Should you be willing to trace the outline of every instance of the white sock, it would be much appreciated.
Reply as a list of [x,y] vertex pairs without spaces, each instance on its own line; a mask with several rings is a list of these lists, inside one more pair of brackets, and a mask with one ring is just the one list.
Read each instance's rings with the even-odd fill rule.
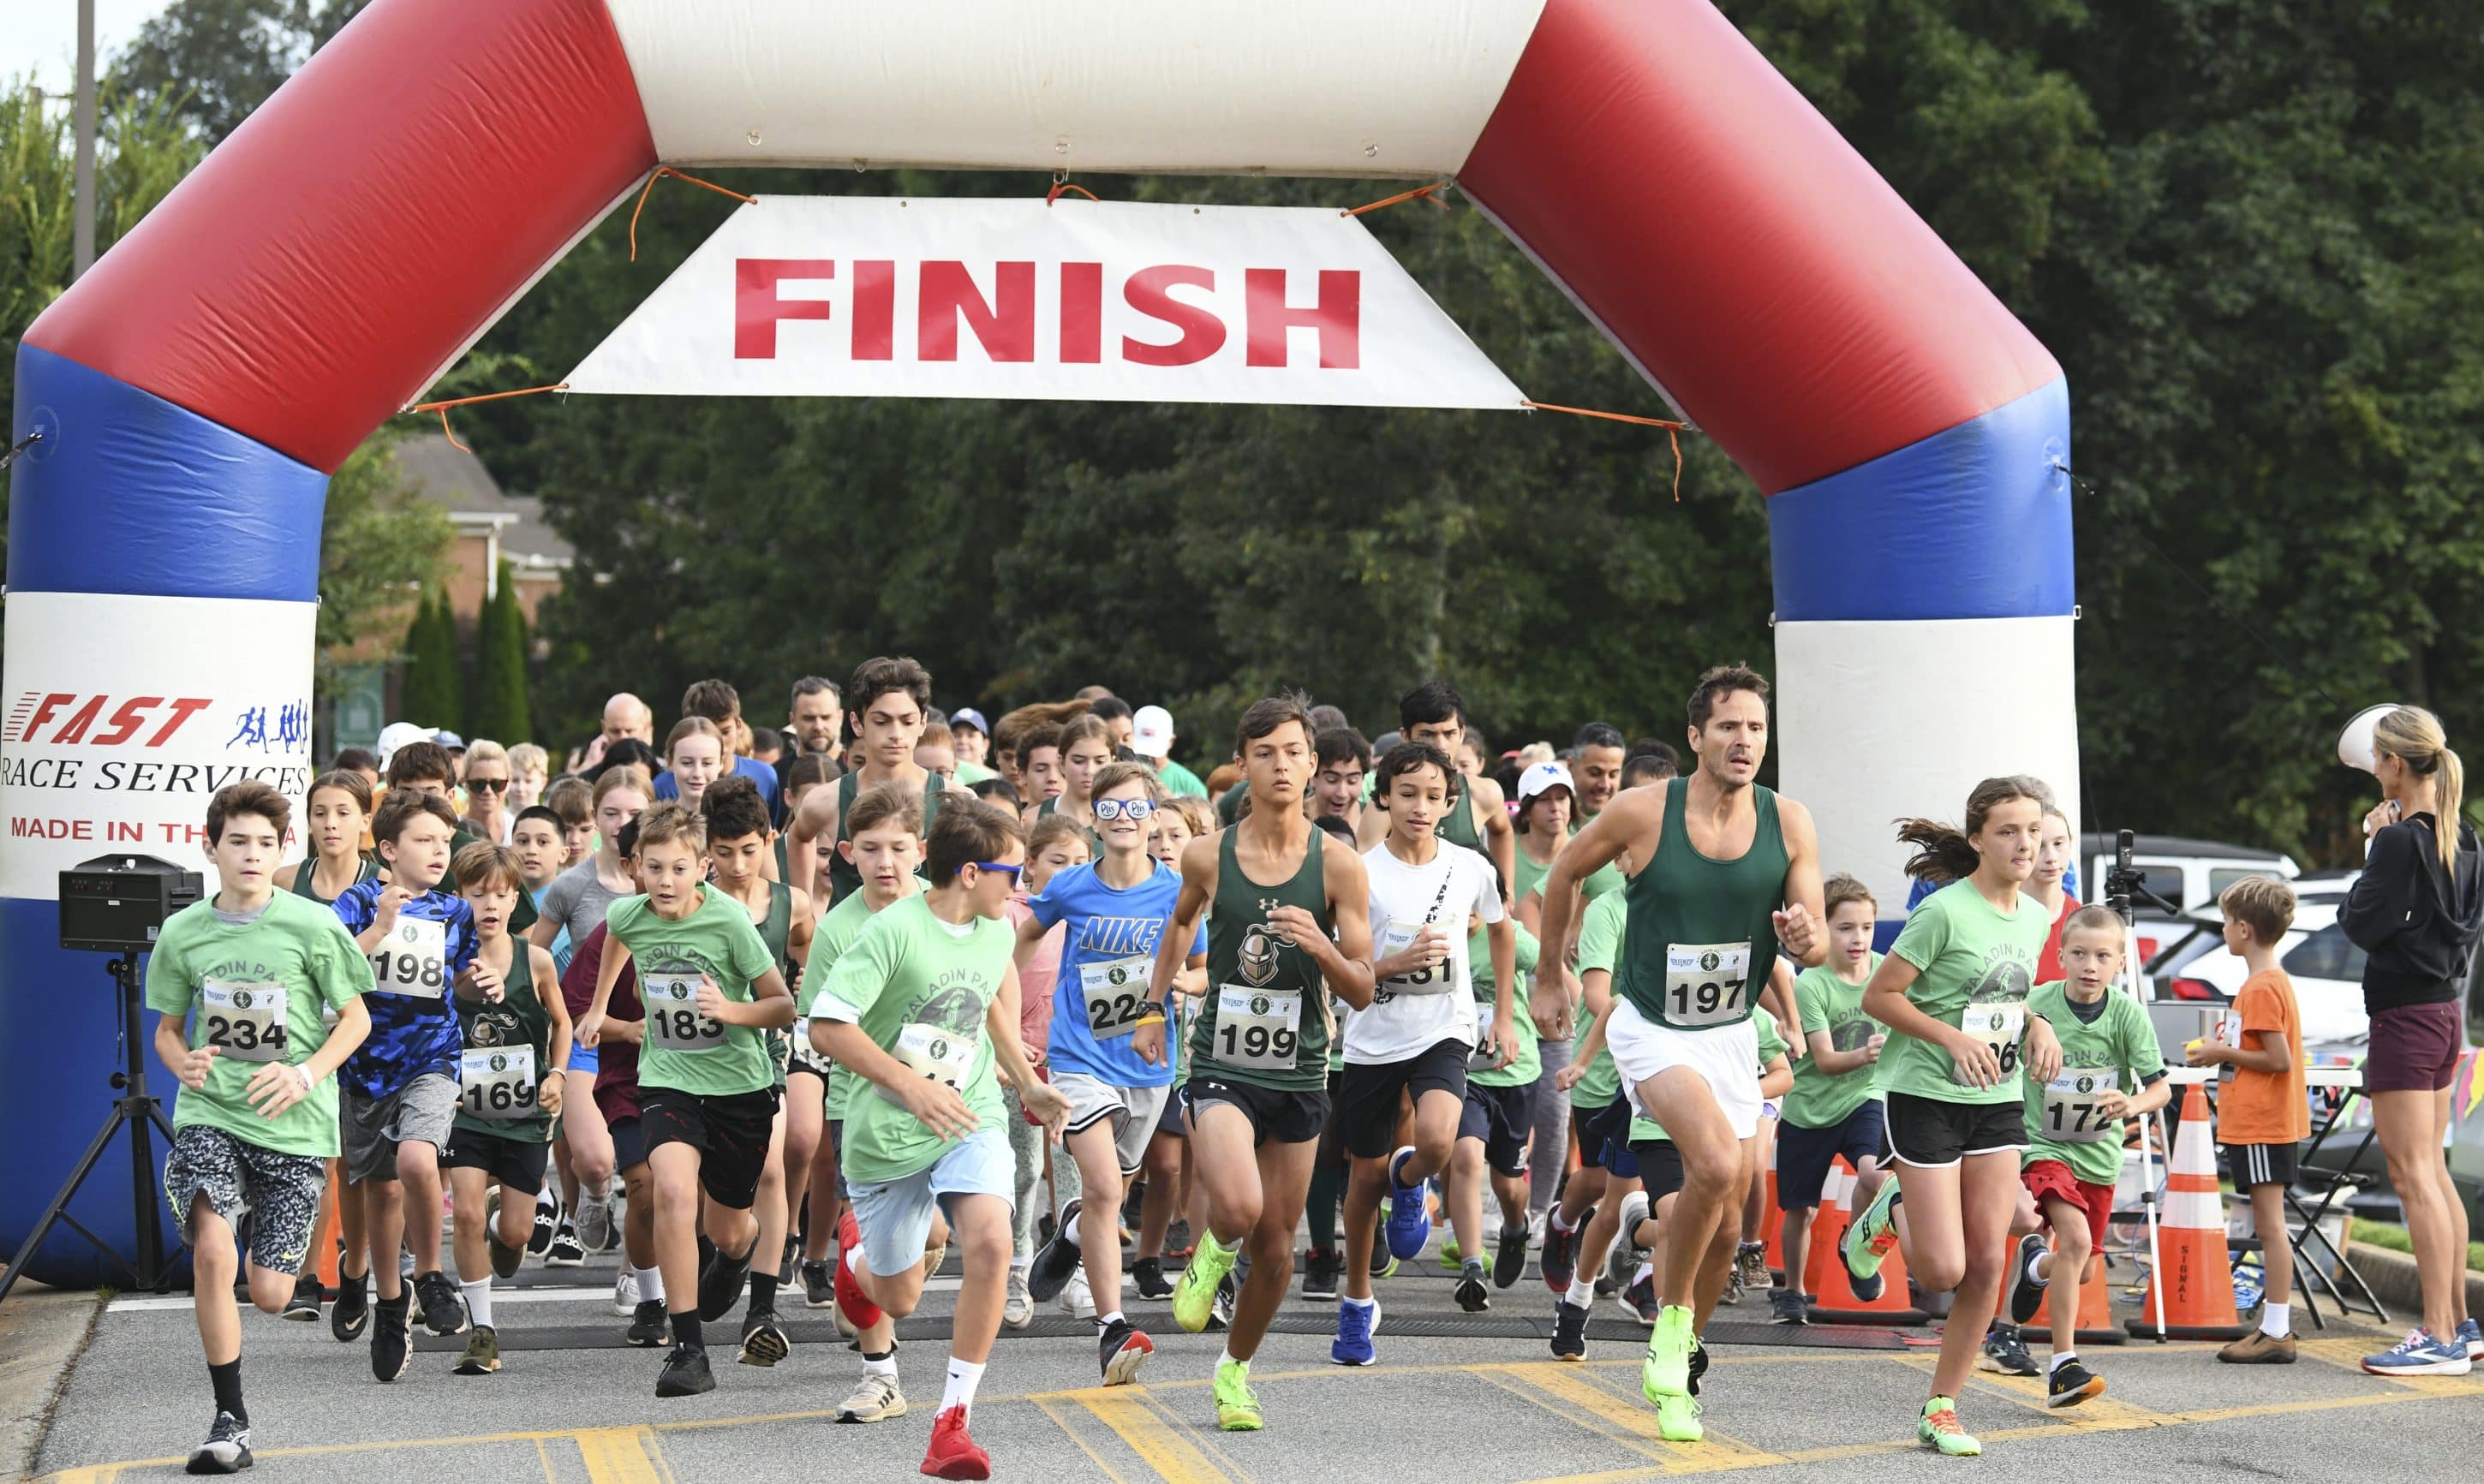
[[944,1413],[954,1407],[963,1408],[969,1419],[975,1395],[986,1369],[986,1363],[968,1363],[952,1356],[949,1361],[946,1384],[939,1411]]
[[2052,1254],[2047,1250],[2038,1253],[2026,1263],[2025,1273],[2027,1281],[2035,1284],[2041,1285],[2048,1283]]
[[2263,1314],[2260,1327],[2262,1332],[2274,1338],[2285,1338],[2290,1333],[2290,1302],[2263,1301]]
[[1560,1209],[1557,1205],[1550,1209],[1549,1220],[1553,1228],[1565,1233],[1576,1232],[1579,1223],[1563,1219]]
[[1108,1313],[1099,1312],[1096,1321],[1099,1334],[1117,1323],[1124,1322],[1124,1314],[1120,1309],[1117,1308]]
[[[1220,1357],[1219,1365],[1229,1363],[1240,1366],[1247,1372],[1250,1362],[1237,1359],[1232,1355],[1228,1344]],[[1361,1302],[1368,1305],[1371,1301],[1357,1301],[1349,1300],[1346,1302]]]
[[882,1374],[894,1380],[898,1374],[898,1368],[894,1359],[894,1346],[889,1351],[877,1357],[866,1354],[864,1358],[865,1372]]
[[640,1301],[662,1303],[665,1298],[664,1287],[661,1268],[657,1266],[636,1269]]
[[[1354,1305],[1360,1308],[1368,1309],[1376,1307],[1376,1297],[1356,1299],[1349,1296],[1342,1299],[1343,1303]],[[1228,1350],[1227,1358],[1230,1358]]]
[[2064,1351],[2051,1356],[2049,1370],[2057,1370],[2066,1364],[2075,1360],[2075,1353],[2071,1351]]
[[1637,1265],[1632,1281],[1634,1285],[1642,1280],[1653,1281],[1653,1269],[1652,1262],[1642,1261]]
[[1582,1271],[1574,1280],[1565,1292],[1563,1298],[1566,1303],[1580,1308],[1592,1309],[1595,1296],[1594,1279]]
[[863,1248],[858,1244],[849,1248],[845,1254],[844,1262],[849,1272],[859,1277],[871,1271],[863,1264]]
[[536,1203],[539,1208],[557,1208],[558,1202],[552,1184],[548,1181],[545,1188],[538,1193]]
[[491,1294],[492,1278],[488,1274],[483,1279],[472,1282],[460,1280],[459,1285],[472,1324],[478,1327],[492,1327],[494,1323]]
[[1062,1240],[1073,1247],[1079,1245],[1081,1226],[1080,1216],[1072,1215],[1061,1228]]
[[1032,1255],[1021,1256],[1013,1255],[1011,1263],[1012,1271],[1018,1273],[1025,1273],[1031,1268]]

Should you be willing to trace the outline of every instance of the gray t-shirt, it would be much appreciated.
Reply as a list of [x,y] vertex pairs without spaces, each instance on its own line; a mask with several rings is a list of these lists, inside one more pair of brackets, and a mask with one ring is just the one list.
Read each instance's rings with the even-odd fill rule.
[[582,944],[595,929],[605,922],[608,906],[623,895],[608,889],[600,880],[595,858],[591,857],[558,875],[545,889],[538,905],[541,919],[558,924],[567,931],[571,945]]

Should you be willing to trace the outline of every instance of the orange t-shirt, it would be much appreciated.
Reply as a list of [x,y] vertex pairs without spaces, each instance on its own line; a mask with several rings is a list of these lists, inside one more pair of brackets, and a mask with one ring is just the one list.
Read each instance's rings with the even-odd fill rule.
[[2284,1070],[2274,1073],[2238,1067],[2220,1096],[2216,1120],[2216,1140],[2223,1145],[2288,1145],[2308,1137],[2310,1130],[2304,1071],[2299,1011],[2290,980],[2282,970],[2273,969],[2253,975],[2237,993],[2232,1006],[2240,1021],[2245,1050],[2282,1041],[2288,1050]]

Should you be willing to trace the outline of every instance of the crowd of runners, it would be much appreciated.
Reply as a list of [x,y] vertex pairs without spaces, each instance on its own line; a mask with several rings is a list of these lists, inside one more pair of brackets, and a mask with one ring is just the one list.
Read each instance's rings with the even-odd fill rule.
[[[1050,1303],[1094,1324],[1102,1385],[1139,1380],[1164,1325],[1224,1336],[1211,1386],[1220,1428],[1262,1428],[1250,1367],[1288,1293],[1336,1308],[1335,1361],[1368,1366],[1386,1340],[1377,1282],[1438,1244],[1462,1309],[1515,1304],[1531,1250],[1550,1294],[1554,1357],[1580,1360],[1600,1283],[1649,1329],[1641,1387],[1667,1441],[1698,1442],[1710,1316],[1730,1295],[1800,1325],[1812,1213],[1840,1156],[1858,1180],[1838,1257],[1858,1299],[1876,1297],[1888,1253],[1950,1307],[1916,1433],[1942,1455],[1980,1453],[1956,1405],[1973,1367],[2039,1374],[2018,1333],[2055,1275],[2075,1286],[2100,1241],[2128,1120],[2165,1102],[2165,1065],[2145,1012],[2119,994],[2123,925],[2072,896],[2069,824],[2039,779],[1986,779],[1952,823],[1903,821],[1921,895],[1884,957],[1874,925],[1902,911],[1822,858],[1808,811],[1757,782],[1770,739],[1768,682],[1741,665],[1711,669],[1688,697],[1681,747],[1590,722],[1569,746],[1489,755],[1449,684],[1415,688],[1375,742],[1336,710],[1281,694],[1247,708],[1225,763],[1203,779],[1174,762],[1172,717],[1097,691],[1000,715],[933,709],[933,679],[912,659],[875,658],[838,685],[797,682],[783,730],[749,725],[730,685],[693,685],[661,740],[646,703],[616,695],[592,744],[564,759],[402,727],[316,778],[290,863],[288,801],[256,783],[219,793],[205,822],[220,891],[168,924],[148,974],[159,1056],[181,1079],[166,1191],[192,1248],[216,1414],[193,1473],[251,1464],[235,1291],[364,1348],[380,1382],[407,1374],[416,1330],[468,1336],[457,1376],[501,1368],[493,1293],[530,1255],[558,1267],[618,1249],[613,1322],[651,1352],[660,1398],[712,1390],[714,1347],[754,1367],[787,1362],[789,1309],[831,1309],[859,1360],[842,1422],[904,1417],[895,1330],[952,1254],[959,1276],[925,1474],[986,1478],[971,1413],[998,1334]],[[2228,902],[2228,942],[2267,955],[2292,910],[2282,886]],[[2099,1394],[2058,1304],[2046,1392],[2056,1406]],[[314,1232],[335,1229],[343,1254],[333,1292],[309,1274]],[[2282,1302],[2272,1334],[2228,1360],[2291,1360]],[[1785,1280],[1761,1255],[1781,1219]],[[1761,1196],[1772,1144],[1779,1215]]]

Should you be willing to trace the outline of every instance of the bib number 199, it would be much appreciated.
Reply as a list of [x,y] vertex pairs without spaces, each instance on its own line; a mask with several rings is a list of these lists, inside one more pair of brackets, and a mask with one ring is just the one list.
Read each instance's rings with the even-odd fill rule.
[[1294,1066],[1300,1043],[1301,996],[1297,993],[1273,993],[1228,985],[1220,991],[1213,1045],[1217,1060],[1237,1066],[1290,1070]]

